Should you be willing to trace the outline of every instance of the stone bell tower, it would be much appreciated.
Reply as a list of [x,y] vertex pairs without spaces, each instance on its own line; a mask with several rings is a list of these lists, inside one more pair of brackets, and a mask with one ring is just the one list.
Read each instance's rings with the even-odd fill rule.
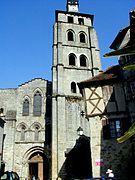
[[93,15],[87,14],[79,13],[79,4],[78,0],[67,0],[67,7],[66,11],[56,11],[55,16],[56,17],[54,27],[53,55],[52,74],[52,81],[53,85],[52,100],[52,179],[55,180],[58,178],[62,178],[66,174],[65,169],[66,154],[71,151],[75,144],[77,137],[77,130],[80,126],[83,129],[84,135],[89,136],[89,125],[88,121],[85,117],[84,110],[84,105],[77,83],[87,79],[97,74],[101,68],[100,60],[100,56],[97,37],[96,32],[93,26]]

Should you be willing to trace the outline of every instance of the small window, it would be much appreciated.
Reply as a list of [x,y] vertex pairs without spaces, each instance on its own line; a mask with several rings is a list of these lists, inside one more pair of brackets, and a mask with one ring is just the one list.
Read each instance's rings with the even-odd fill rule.
[[69,57],[69,65],[71,66],[75,66],[75,55],[74,54],[70,54]]
[[82,33],[80,35],[80,42],[82,43],[86,43],[85,35],[86,34]]
[[29,114],[29,100],[27,99],[25,99],[23,103],[23,116],[28,116]]
[[69,16],[68,17],[68,23],[73,23],[73,17]]
[[76,84],[77,83],[73,82],[71,84],[71,91],[72,93],[76,93]]
[[129,119],[125,118],[121,118],[117,119],[110,119],[102,120],[103,130],[103,138],[106,139],[117,138],[121,136],[127,131],[130,126],[130,124],[131,124]]
[[73,32],[69,31],[68,34],[68,41],[74,41],[74,36]]
[[84,25],[84,19],[82,18],[78,18],[78,21],[80,25]]
[[34,96],[34,107],[33,112],[34,116],[41,116],[42,104],[42,97],[40,92],[38,91],[37,91]]
[[110,134],[111,138],[115,138],[120,137],[122,133],[121,132],[121,121],[119,120],[111,120],[109,121],[110,129]]
[[85,55],[81,55],[80,58],[80,66],[82,67],[86,67],[86,56]]

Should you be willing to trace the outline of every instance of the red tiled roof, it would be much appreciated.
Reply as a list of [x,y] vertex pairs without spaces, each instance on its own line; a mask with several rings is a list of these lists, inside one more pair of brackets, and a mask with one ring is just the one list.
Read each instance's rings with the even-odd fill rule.
[[79,83],[78,84],[79,88],[91,86],[100,85],[106,85],[112,83],[119,82],[117,81],[122,81],[122,78],[120,70],[120,66],[118,65],[114,66],[112,66],[107,69],[106,71],[102,72],[101,72],[97,75],[87,80],[83,81]]

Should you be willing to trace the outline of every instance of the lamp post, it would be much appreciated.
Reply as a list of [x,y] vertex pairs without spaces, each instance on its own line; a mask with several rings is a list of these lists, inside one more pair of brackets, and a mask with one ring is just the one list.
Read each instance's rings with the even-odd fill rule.
[[83,135],[83,130],[80,126],[77,130],[77,134],[80,136]]

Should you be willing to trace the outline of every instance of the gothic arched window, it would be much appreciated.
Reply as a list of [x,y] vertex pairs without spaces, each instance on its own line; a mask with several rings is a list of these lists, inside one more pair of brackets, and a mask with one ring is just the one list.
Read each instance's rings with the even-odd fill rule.
[[74,66],[75,66],[75,60],[76,58],[74,54],[70,54],[69,57],[69,65]]
[[71,84],[71,91],[72,93],[76,93],[76,84],[77,83],[73,82]]
[[80,33],[80,42],[82,43],[86,43],[85,34],[84,33]]
[[68,41],[74,41],[74,35],[72,31],[70,31],[67,33],[68,39]]
[[38,90],[34,95],[34,103],[33,112],[34,116],[41,116],[42,108],[42,96],[40,92]]
[[28,116],[29,114],[29,100],[27,99],[25,99],[23,103],[23,116]]
[[86,61],[86,56],[85,55],[81,55],[80,58],[80,66],[82,67],[86,67],[87,66]]

